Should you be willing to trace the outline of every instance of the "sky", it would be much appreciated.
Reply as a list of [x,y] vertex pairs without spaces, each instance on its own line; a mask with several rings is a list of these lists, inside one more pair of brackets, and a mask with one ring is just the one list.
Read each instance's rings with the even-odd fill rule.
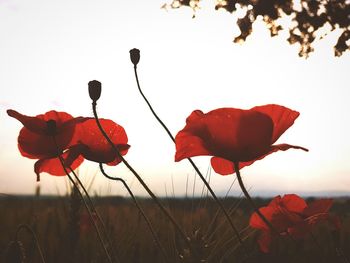
[[[67,178],[42,174],[40,183],[36,182],[33,166],[35,161],[21,156],[17,147],[17,138],[22,124],[6,115],[6,109],[13,109],[30,116],[42,114],[50,110],[65,111],[74,116],[92,116],[91,102],[87,90],[87,82],[95,79],[102,82],[102,94],[98,104],[99,116],[113,120],[125,128],[131,147],[126,158],[156,194],[162,196],[181,196],[201,193],[202,185],[188,161],[174,162],[175,146],[154,118],[137,90],[132,64],[129,59],[129,49],[140,48],[141,56],[138,71],[141,87],[156,111],[174,135],[184,127],[186,118],[195,108],[206,112],[217,108],[226,107],[248,109],[254,106],[275,103],[299,111],[300,115],[294,125],[276,142],[298,145],[308,148],[309,152],[297,150],[275,153],[241,170],[246,187],[250,189],[252,195],[297,193],[326,195],[347,194],[350,188],[350,120],[348,115],[350,111],[348,73],[350,66],[350,53],[346,52],[342,57],[334,57],[332,48],[339,32],[329,34],[315,45],[315,51],[308,59],[298,58],[298,46],[287,43],[285,34],[272,39],[262,22],[254,24],[254,31],[244,44],[234,44],[232,39],[239,34],[233,15],[223,11],[214,11],[213,1],[204,1],[194,18],[191,8],[183,8],[175,10],[161,8],[166,0],[90,1],[0,0],[0,77],[1,85],[0,108],[0,194],[33,194],[38,187],[42,194],[65,194],[69,188]],[[78,170],[81,179],[92,194],[128,196],[122,186],[105,178],[99,173],[97,164],[85,160]],[[194,161],[205,175],[210,173],[210,182],[215,192],[221,195],[226,193],[235,176],[222,176],[210,171],[210,157],[194,157]],[[125,166],[121,165],[105,168],[110,175],[123,177],[137,195],[146,196],[145,192]],[[240,194],[237,182],[231,190],[230,195]]]

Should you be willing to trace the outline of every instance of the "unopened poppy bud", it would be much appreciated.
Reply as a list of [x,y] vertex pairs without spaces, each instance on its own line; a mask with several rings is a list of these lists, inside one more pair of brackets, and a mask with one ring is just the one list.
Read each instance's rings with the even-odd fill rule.
[[140,50],[135,48],[133,49],[132,49],[128,52],[130,52],[130,57],[131,61],[134,65],[135,66],[139,63],[140,57]]
[[101,92],[101,82],[100,82],[96,80],[93,80],[88,83],[89,95],[91,99],[95,102],[100,98]]
[[48,135],[52,135],[52,136],[56,134],[56,130],[57,126],[56,125],[56,121],[54,120],[49,120],[46,122],[47,126],[47,133]]

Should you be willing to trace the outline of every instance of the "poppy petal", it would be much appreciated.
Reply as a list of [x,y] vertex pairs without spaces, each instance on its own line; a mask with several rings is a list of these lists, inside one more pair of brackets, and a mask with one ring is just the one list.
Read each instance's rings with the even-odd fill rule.
[[[54,158],[40,159],[35,163],[34,168],[35,173],[36,173],[38,177],[40,173],[45,172],[52,175],[57,176],[63,176],[67,174],[65,172],[58,157]],[[70,166],[72,170],[74,170],[82,163],[84,159],[80,156],[74,160]],[[67,158],[67,152],[62,155],[63,159]]]
[[206,147],[205,142],[202,138],[192,133],[194,132],[189,129],[187,129],[187,125],[183,130],[178,133],[175,138],[176,149],[175,160],[177,162],[182,160],[188,158],[196,156],[211,155],[209,151]]
[[[216,173],[223,175],[226,175],[235,173],[235,170],[232,162],[222,158],[216,157],[212,157],[211,159],[211,163],[212,167]],[[254,160],[245,162],[239,162],[239,169],[241,169],[254,163],[255,161],[260,160],[273,153],[277,151],[285,151],[289,149],[300,149],[305,151],[309,150],[303,147],[286,144],[277,144],[279,145],[275,145],[271,146],[271,148],[269,152],[261,156]]]
[[15,118],[16,119],[22,123],[24,127],[25,127],[33,133],[42,134],[46,135],[46,131],[47,125],[45,121],[36,117],[32,117],[24,115],[14,110],[9,109],[8,111],[7,109],[7,114],[11,117]]
[[298,112],[282,106],[274,104],[268,104],[270,105],[257,106],[251,109],[262,113],[263,113],[269,116],[272,120],[274,124],[272,139],[271,144],[272,144],[277,141],[277,140],[294,122],[298,117],[301,114]]
[[[266,225],[266,224],[256,212],[255,212],[251,215],[249,223],[250,227],[257,229],[263,230],[270,231],[270,229],[268,225]],[[265,206],[267,207],[263,207],[259,208],[259,211],[264,215],[267,220],[271,222],[273,218],[273,217],[278,211],[275,207]]]
[[280,204],[289,211],[291,212],[298,213],[302,213],[307,206],[307,205],[304,199],[295,194],[285,194],[281,199],[281,200]]
[[192,122],[202,117],[205,114],[200,110],[194,110],[189,116],[188,118],[187,116],[186,122],[187,124]]
[[260,235],[258,239],[258,243],[261,251],[264,253],[268,253],[270,250],[270,248],[272,240],[272,234],[268,231],[263,231]]
[[331,207],[333,203],[333,200],[331,199],[320,199],[314,201],[305,208],[303,212],[303,215],[307,217],[322,213],[328,213],[328,212]]
[[[79,143],[85,145],[85,147],[81,148],[81,153],[86,160],[94,161],[100,163],[106,163],[112,165],[117,165],[120,161],[115,152],[103,135],[99,129],[96,123],[95,119],[89,119],[77,125],[78,129]],[[126,154],[130,146],[127,143],[128,140],[127,135],[123,127],[117,124],[111,120],[105,119],[100,119],[101,125],[108,136],[117,148],[120,149],[122,155]]]
[[37,159],[50,158],[56,156],[58,151],[56,146],[51,136],[42,135],[35,133],[31,131],[24,126],[20,131],[18,138],[18,147],[20,152],[22,156],[33,159]]
[[233,162],[227,160],[219,157],[212,157],[211,160],[211,165],[215,172],[221,175],[226,175],[233,174],[235,171]]
[[[126,144],[120,144],[122,145],[117,145],[117,148],[119,152],[122,156],[126,155],[130,147],[130,145]],[[119,158],[116,154],[115,160],[111,162],[107,163],[107,165],[114,166],[118,165],[122,160],[123,159]]]

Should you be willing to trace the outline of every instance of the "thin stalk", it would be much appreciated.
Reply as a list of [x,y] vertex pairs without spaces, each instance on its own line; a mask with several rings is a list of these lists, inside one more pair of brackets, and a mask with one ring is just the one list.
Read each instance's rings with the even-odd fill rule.
[[17,242],[19,234],[19,233],[22,229],[26,229],[31,235],[34,241],[36,247],[38,251],[41,261],[44,263],[46,262],[44,258],[42,250],[40,246],[37,238],[35,233],[31,227],[26,224],[20,224],[17,228],[15,235],[15,239]]
[[[61,165],[69,179],[78,192],[80,197],[83,202],[85,207],[88,212],[91,222],[92,222],[96,232],[98,236],[98,238],[105,253],[109,262],[112,263],[113,263],[112,259],[104,243],[102,236],[94,219],[93,220],[93,216],[89,206],[88,205],[76,183],[71,176],[68,171],[64,164],[64,161],[60,154],[58,155]],[[58,149],[56,141],[54,137],[53,136],[57,149]]]
[[103,230],[103,234],[104,234],[107,240],[109,246],[111,250],[114,255],[114,258],[116,258],[116,256],[114,252],[112,243],[109,236],[105,225],[102,219],[99,214],[95,208],[95,207],[86,188],[84,186],[78,176],[70,166],[69,169],[73,175],[75,179],[83,190],[88,201],[90,206],[90,208],[92,211],[97,217],[97,218],[101,225]]
[[138,202],[130,188],[125,181],[125,180],[119,177],[112,177],[107,174],[103,168],[103,167],[102,163],[99,163],[99,167],[102,174],[107,178],[111,180],[118,181],[120,181],[127,190],[133,201],[135,205],[141,214],[145,221],[150,231],[157,246],[160,250],[162,255],[163,256],[165,261],[168,262],[169,258],[164,249],[154,230],[150,221],[141,207]]
[[246,198],[249,202],[252,207],[257,214],[270,229],[275,233],[279,235],[279,233],[273,226],[260,211],[257,207],[255,203],[249,194],[247,190],[244,185],[242,178],[240,174],[239,167],[239,162],[234,162],[234,167],[236,174],[237,179],[239,183],[240,187]]
[[[216,202],[219,206],[221,210],[224,214],[231,227],[235,234],[240,244],[244,247],[244,243],[240,235],[238,230],[235,226],[227,211],[214,192],[196,165],[192,160],[191,158],[187,158],[190,163],[205,185]],[[167,127],[164,123],[158,116],[149,102],[143,93],[140,87],[137,71],[137,67],[138,66],[134,65],[134,71],[138,89],[140,93],[144,99],[152,113],[157,120],[165,130],[173,142],[175,143],[175,139],[168,128]]]
[[155,195],[150,189],[133,167],[128,163],[108,136],[104,130],[99,120],[96,108],[96,101],[93,101],[92,106],[95,119],[96,123],[102,134],[114,150],[118,157],[124,164],[133,174],[138,180],[139,182],[151,197],[161,210],[167,217],[171,222],[177,231],[188,246],[191,251],[194,252],[191,244],[188,238],[179,225],[176,221],[167,210],[161,203]]

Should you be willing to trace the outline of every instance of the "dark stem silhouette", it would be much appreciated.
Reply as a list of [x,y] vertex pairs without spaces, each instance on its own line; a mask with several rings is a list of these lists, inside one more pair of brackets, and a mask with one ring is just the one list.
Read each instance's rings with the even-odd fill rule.
[[164,249],[154,230],[150,221],[143,210],[130,188],[125,181],[125,180],[119,177],[112,177],[107,174],[104,169],[102,163],[99,163],[99,167],[102,174],[107,178],[111,180],[118,181],[120,181],[126,189],[129,194],[131,197],[135,205],[141,214],[145,221],[153,237],[155,243],[160,250],[165,262],[169,262],[169,258]]
[[[241,237],[230,216],[226,209],[224,207],[221,201],[219,200],[207,181],[206,180],[200,171],[191,158],[187,158],[190,163],[195,170],[197,174],[198,174],[202,181],[209,191],[211,195],[219,206],[221,210],[224,214],[236,236],[241,245],[244,247],[244,243]],[[173,142],[175,143],[175,139],[168,128],[167,127],[164,123],[158,116],[153,109],[153,108],[143,93],[140,87],[137,71],[137,66],[138,65],[134,64],[134,71],[138,89],[140,93],[149,107],[154,116],[161,125],[165,130]]]
[[96,101],[92,101],[92,107],[95,120],[98,127],[102,134],[114,150],[117,155],[117,156],[124,164],[133,174],[137,179],[142,186],[147,192],[158,206],[163,213],[170,221],[174,227],[177,232],[178,232],[193,254],[195,258],[199,258],[198,257],[191,244],[190,241],[177,222],[162,204],[136,171],[126,160],[120,153],[118,149],[111,140],[104,130],[99,120],[96,108]]

